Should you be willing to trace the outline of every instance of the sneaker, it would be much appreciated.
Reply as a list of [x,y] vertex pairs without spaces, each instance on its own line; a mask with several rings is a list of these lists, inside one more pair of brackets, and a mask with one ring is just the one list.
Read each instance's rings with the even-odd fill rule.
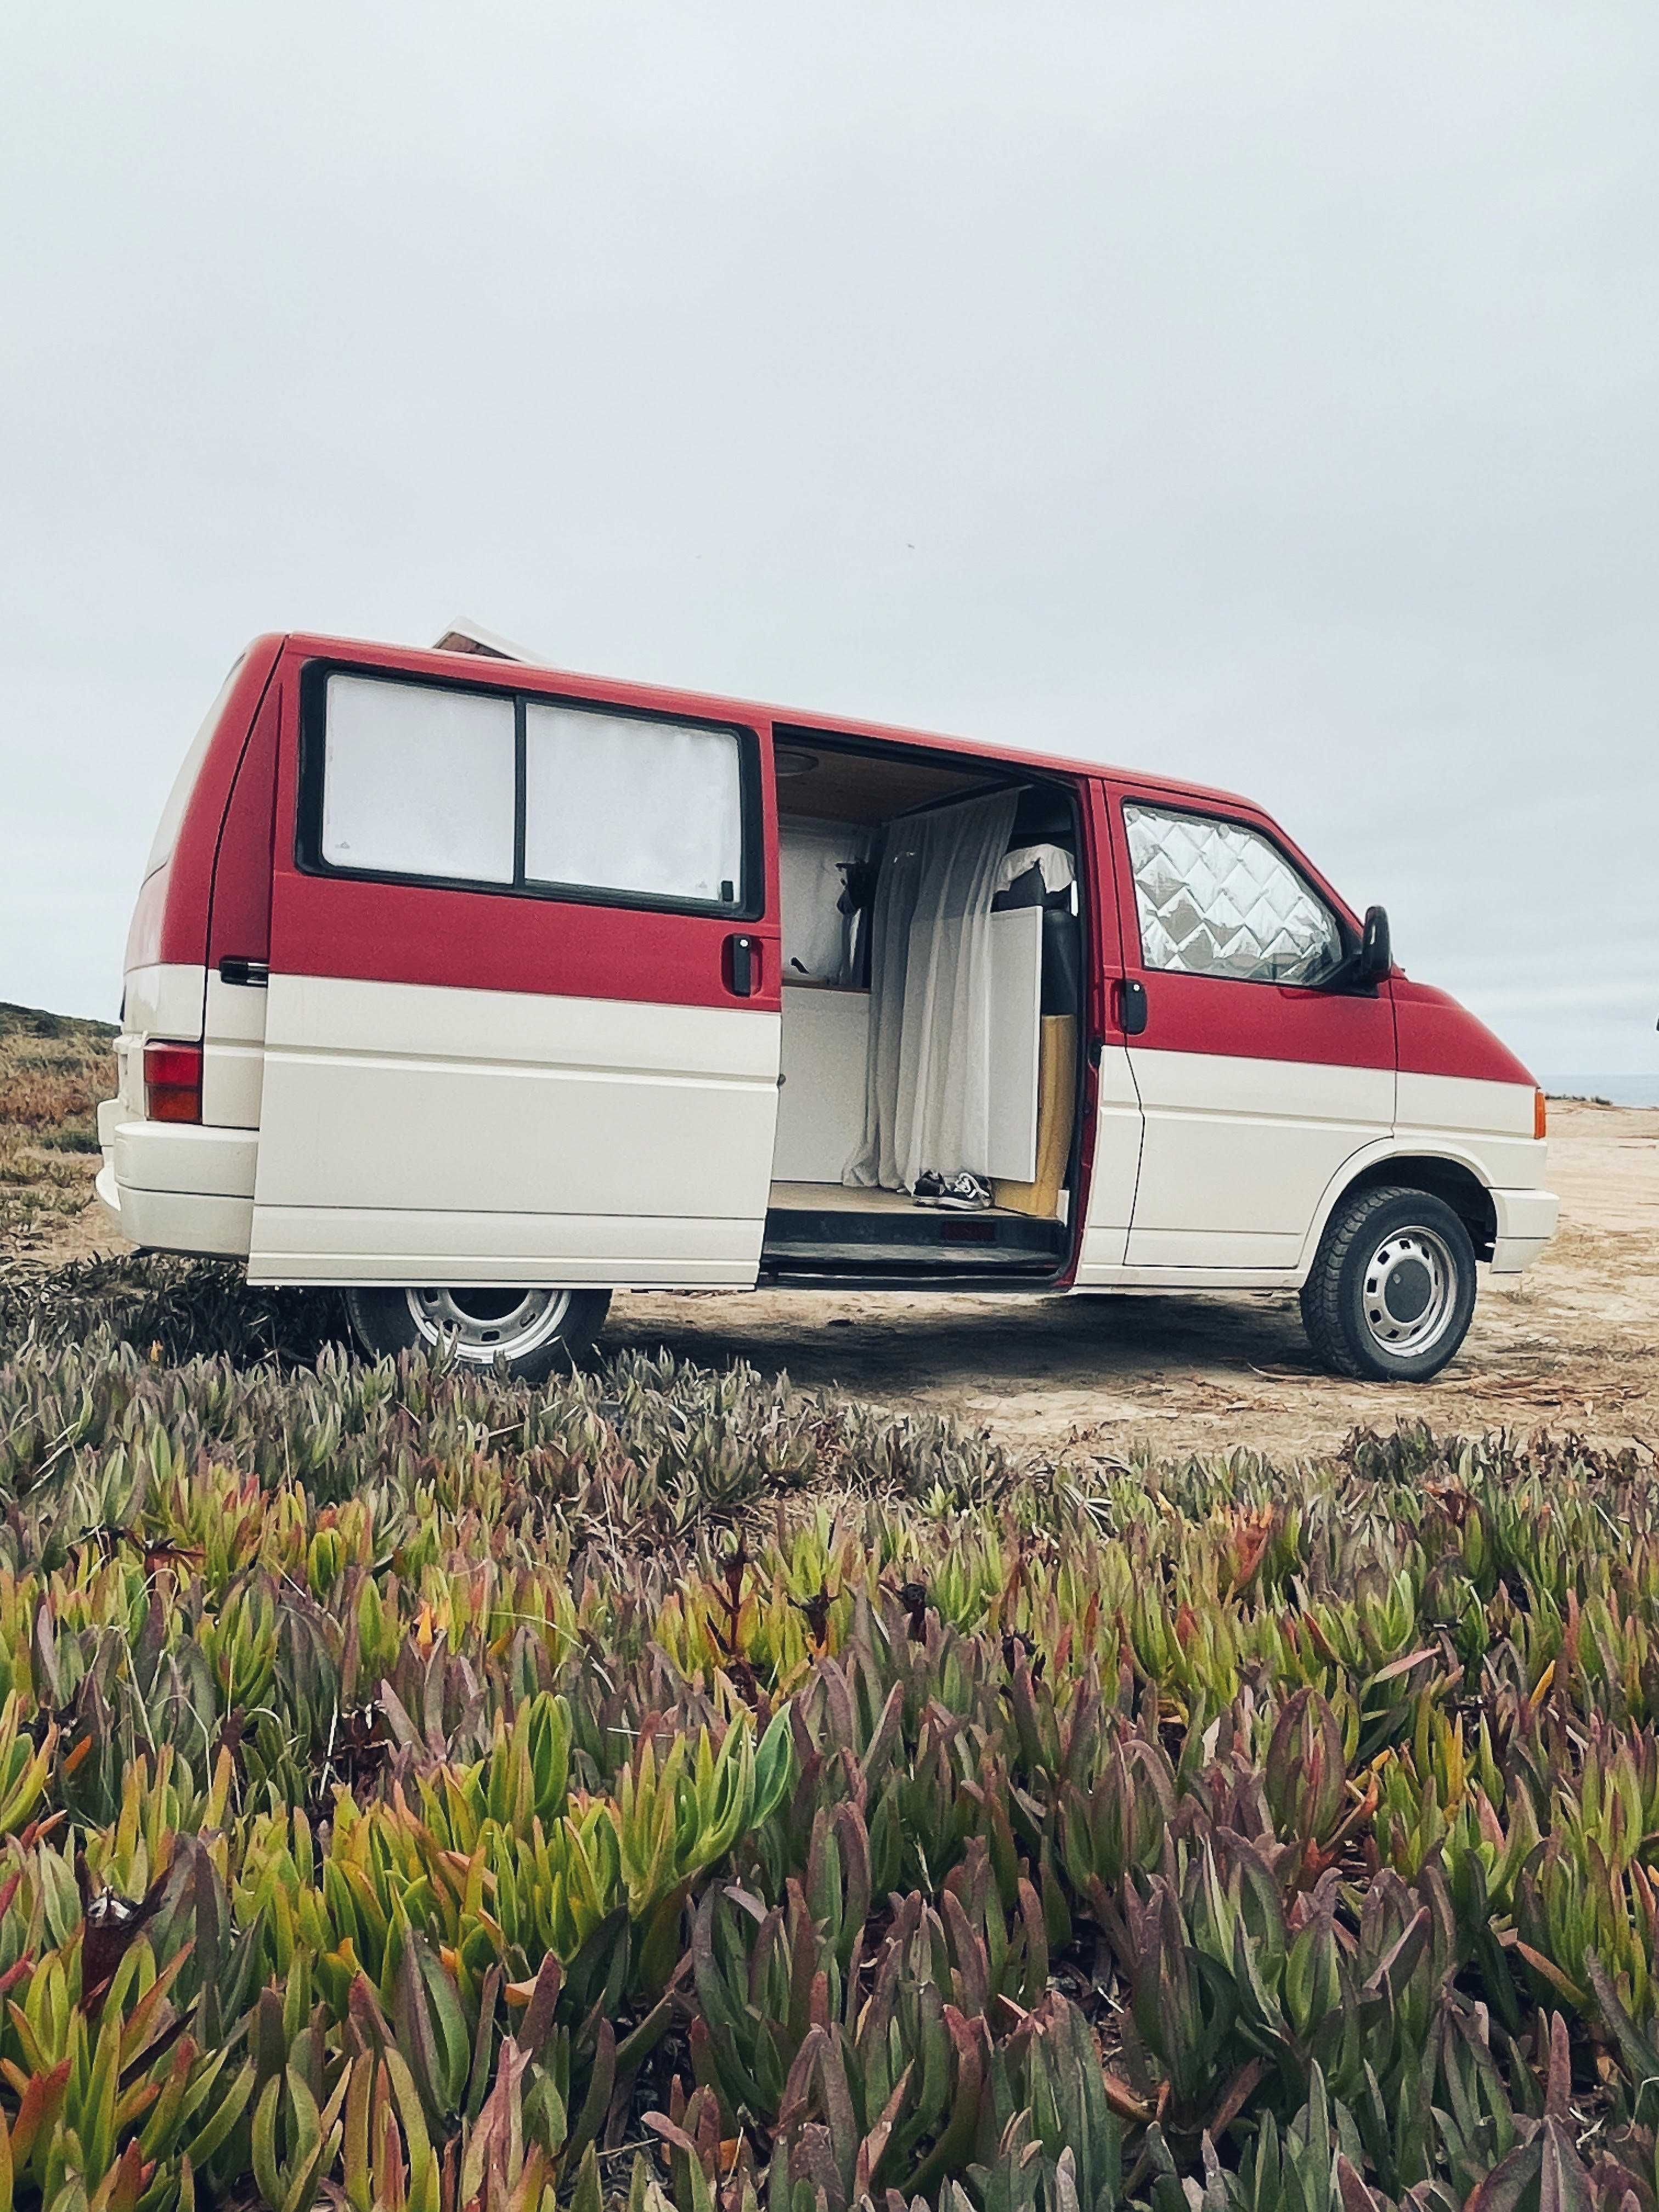
[[935,1171],[928,1170],[921,1173],[916,1179],[912,1194],[915,1202],[923,1205],[933,1205],[937,1203],[945,1187],[945,1179]]
[[989,1209],[993,1203],[992,1188],[987,1179],[965,1170],[945,1182],[938,1196],[927,1202],[941,1209],[967,1212]]

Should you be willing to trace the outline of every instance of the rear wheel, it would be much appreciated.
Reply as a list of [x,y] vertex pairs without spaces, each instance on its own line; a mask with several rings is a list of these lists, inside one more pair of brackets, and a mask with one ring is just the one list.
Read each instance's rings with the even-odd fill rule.
[[611,1302],[609,1291],[466,1285],[399,1289],[353,1288],[345,1296],[354,1331],[370,1354],[385,1357],[422,1346],[446,1349],[463,1362],[486,1368],[503,1360],[514,1378],[538,1382],[556,1370],[565,1370],[595,1341]]
[[1439,1373],[1460,1349],[1472,1318],[1476,1292],[1476,1255],[1465,1224],[1442,1200],[1416,1190],[1384,1187],[1364,1192],[1340,1205],[1328,1225],[1300,1299],[1304,1326],[1317,1358],[1331,1372],[1388,1381],[1425,1381]]

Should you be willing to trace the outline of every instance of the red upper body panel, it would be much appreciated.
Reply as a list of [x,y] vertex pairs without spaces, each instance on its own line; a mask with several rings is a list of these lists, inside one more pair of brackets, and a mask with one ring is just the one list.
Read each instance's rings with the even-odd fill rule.
[[[754,702],[546,669],[477,654],[382,646],[296,632],[285,640],[291,659],[335,659],[398,672],[501,684],[502,688],[573,699],[592,698],[655,712],[736,723],[764,733],[774,723],[824,734],[939,750],[1040,773],[1073,777],[1117,773],[1075,758],[1027,752],[941,734],[780,708]],[[1253,811],[1247,801],[1231,793],[1174,780],[1158,779],[1158,789],[1188,799],[1218,802],[1229,809]]]
[[[1092,1034],[1121,1041],[1106,979],[1138,967],[1138,932],[1116,801],[1137,794],[1226,816],[1262,830],[1293,860],[1353,930],[1354,913],[1270,818],[1244,798],[1191,782],[1120,773],[1072,760],[839,717],[781,710],[720,696],[559,672],[477,655],[408,648],[299,633],[260,636],[244,655],[199,766],[170,856],[144,881],[133,918],[125,966],[266,957],[281,971],[775,1012],[781,1004],[776,815],[771,776],[763,777],[767,910],[742,929],[757,942],[759,989],[740,1001],[730,991],[727,917],[301,873],[295,860],[300,669],[318,658],[416,677],[426,676],[737,724],[769,744],[773,726],[940,751],[1088,784],[1097,796],[1085,810],[1085,858],[1092,872],[1096,956],[1088,1005]],[[1444,994],[1407,980],[1397,970],[1378,1000],[1162,974],[1144,1045],[1335,1064],[1386,1066],[1396,1046],[1401,1070],[1520,1084],[1532,1081],[1525,1068],[1482,1024]]]
[[230,798],[256,715],[285,642],[282,635],[266,635],[250,645],[231,683],[185,803],[171,852],[144,880],[135,909],[124,963],[126,969],[161,963],[201,965],[206,963],[216,862]]
[[1139,1048],[1320,1065],[1393,1069],[1396,1050],[1388,985],[1373,994],[1146,969],[1142,963],[1133,878],[1121,810],[1124,799],[1174,800],[1190,811],[1216,813],[1259,830],[1290,858],[1356,933],[1359,925],[1345,902],[1261,810],[1241,800],[1225,800],[1173,784],[1114,781],[1099,785],[1102,836],[1112,843],[1125,972],[1139,980],[1146,994],[1146,1027],[1132,1042]]
[[256,714],[253,727],[236,772],[218,844],[210,905],[208,961],[214,967],[226,958],[265,962],[269,957],[276,797],[283,720],[284,688],[280,678],[268,685]]
[[1516,1085],[1533,1085],[1534,1078],[1516,1055],[1474,1015],[1446,993],[1397,974],[1394,982],[1400,1072]]

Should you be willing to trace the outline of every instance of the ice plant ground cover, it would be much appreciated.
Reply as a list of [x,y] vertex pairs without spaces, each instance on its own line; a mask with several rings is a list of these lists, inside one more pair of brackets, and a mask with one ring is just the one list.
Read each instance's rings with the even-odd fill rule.
[[1209,1462],[1016,1468],[975,1434],[635,1355],[535,1393],[431,1364],[372,1367],[317,1341],[325,1309],[258,1299],[209,1268],[109,1264],[0,1289],[0,2206],[379,2205],[843,2212],[863,2199],[967,2212],[1363,2212],[1408,2201],[1429,2212],[1656,2212],[1659,1999],[1654,1961],[1659,1828],[1659,1481],[1648,1453],[1600,1455],[1565,1440],[1358,1434],[1326,1465],[1279,1469],[1241,1450]]

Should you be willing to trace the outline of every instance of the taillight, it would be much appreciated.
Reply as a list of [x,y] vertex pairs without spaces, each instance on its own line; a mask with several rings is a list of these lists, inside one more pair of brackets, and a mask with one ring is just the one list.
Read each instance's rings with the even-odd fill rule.
[[1547,1113],[1546,1095],[1541,1088],[1534,1088],[1534,1140],[1543,1140],[1547,1134]]
[[147,1042],[143,1057],[147,1119],[160,1121],[197,1123],[201,1122],[203,1050],[200,1043]]

